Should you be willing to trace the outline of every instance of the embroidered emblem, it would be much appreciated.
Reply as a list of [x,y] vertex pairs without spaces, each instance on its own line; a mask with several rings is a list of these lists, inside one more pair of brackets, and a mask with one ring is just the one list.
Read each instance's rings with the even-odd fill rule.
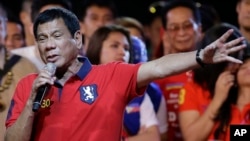
[[80,99],[84,102],[90,104],[92,104],[96,99],[98,95],[97,92],[97,87],[94,83],[93,85],[81,86],[80,89]]
[[133,113],[139,112],[140,110],[140,104],[138,103],[132,103],[128,105],[127,105],[125,109],[128,114]]

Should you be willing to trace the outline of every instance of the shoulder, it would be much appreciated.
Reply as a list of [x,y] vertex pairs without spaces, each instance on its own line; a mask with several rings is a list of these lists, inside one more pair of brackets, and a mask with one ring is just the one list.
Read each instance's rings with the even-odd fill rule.
[[38,72],[38,70],[36,66],[29,60],[21,56],[18,57],[20,57],[19,61],[15,64],[15,68],[16,67],[20,70],[22,70],[28,72]]
[[38,75],[37,73],[32,73],[30,74],[29,74],[22,78],[20,82],[25,82],[28,81],[26,82],[32,81],[33,83],[34,78],[35,80]]
[[93,65],[93,69],[96,70],[103,70],[118,71],[124,71],[127,72],[125,71],[135,70],[133,69],[138,70],[140,65],[141,64],[130,64],[122,62],[112,62],[110,63],[98,65]]

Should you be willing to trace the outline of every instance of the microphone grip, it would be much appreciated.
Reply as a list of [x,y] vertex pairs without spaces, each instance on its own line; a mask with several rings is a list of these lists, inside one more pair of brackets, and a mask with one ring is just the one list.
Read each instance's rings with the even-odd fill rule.
[[49,89],[50,85],[46,84],[47,85],[44,85],[38,88],[38,90],[37,94],[33,103],[33,107],[32,110],[33,112],[37,112],[41,105],[43,99],[45,95]]

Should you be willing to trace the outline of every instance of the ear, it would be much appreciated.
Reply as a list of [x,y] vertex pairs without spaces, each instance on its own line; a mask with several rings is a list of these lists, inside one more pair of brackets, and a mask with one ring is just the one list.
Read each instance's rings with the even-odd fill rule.
[[79,30],[75,32],[74,37],[75,42],[78,49],[81,49],[82,47],[82,35],[80,31],[81,30]]

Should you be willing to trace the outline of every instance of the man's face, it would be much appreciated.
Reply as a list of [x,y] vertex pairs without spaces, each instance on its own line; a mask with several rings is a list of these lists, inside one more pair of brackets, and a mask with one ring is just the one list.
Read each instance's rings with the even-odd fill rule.
[[198,41],[200,37],[201,31],[200,26],[195,23],[192,11],[188,8],[184,7],[177,7],[171,10],[166,14],[167,22],[165,26],[166,26],[166,31],[169,38],[169,41],[171,45],[171,53],[182,52],[190,51],[194,49],[196,44]]
[[11,50],[17,48],[19,48],[25,46],[25,42],[24,38],[22,34],[22,30],[23,30],[21,25],[18,24],[13,22],[7,22],[7,35],[5,39],[5,45],[7,49],[7,50]]
[[250,0],[242,0],[242,1],[238,3],[236,9],[238,16],[238,23],[241,28],[245,28],[249,30],[250,30]]
[[114,21],[113,12],[112,14],[111,10],[105,7],[101,7],[93,5],[86,10],[86,14],[84,18],[83,19],[81,29],[82,33],[88,38],[90,38],[96,30],[97,29],[102,26],[113,23]]
[[3,16],[2,16],[0,12],[0,46],[3,45],[4,45],[4,40],[6,36],[6,25],[7,19]]
[[70,32],[61,18],[60,18],[49,22],[47,22],[43,24],[38,25],[37,36],[37,43],[41,57],[45,63],[51,62],[55,64],[59,68],[64,68],[69,66],[75,59],[81,46],[81,36],[80,31],[76,32],[73,38],[70,33]]

